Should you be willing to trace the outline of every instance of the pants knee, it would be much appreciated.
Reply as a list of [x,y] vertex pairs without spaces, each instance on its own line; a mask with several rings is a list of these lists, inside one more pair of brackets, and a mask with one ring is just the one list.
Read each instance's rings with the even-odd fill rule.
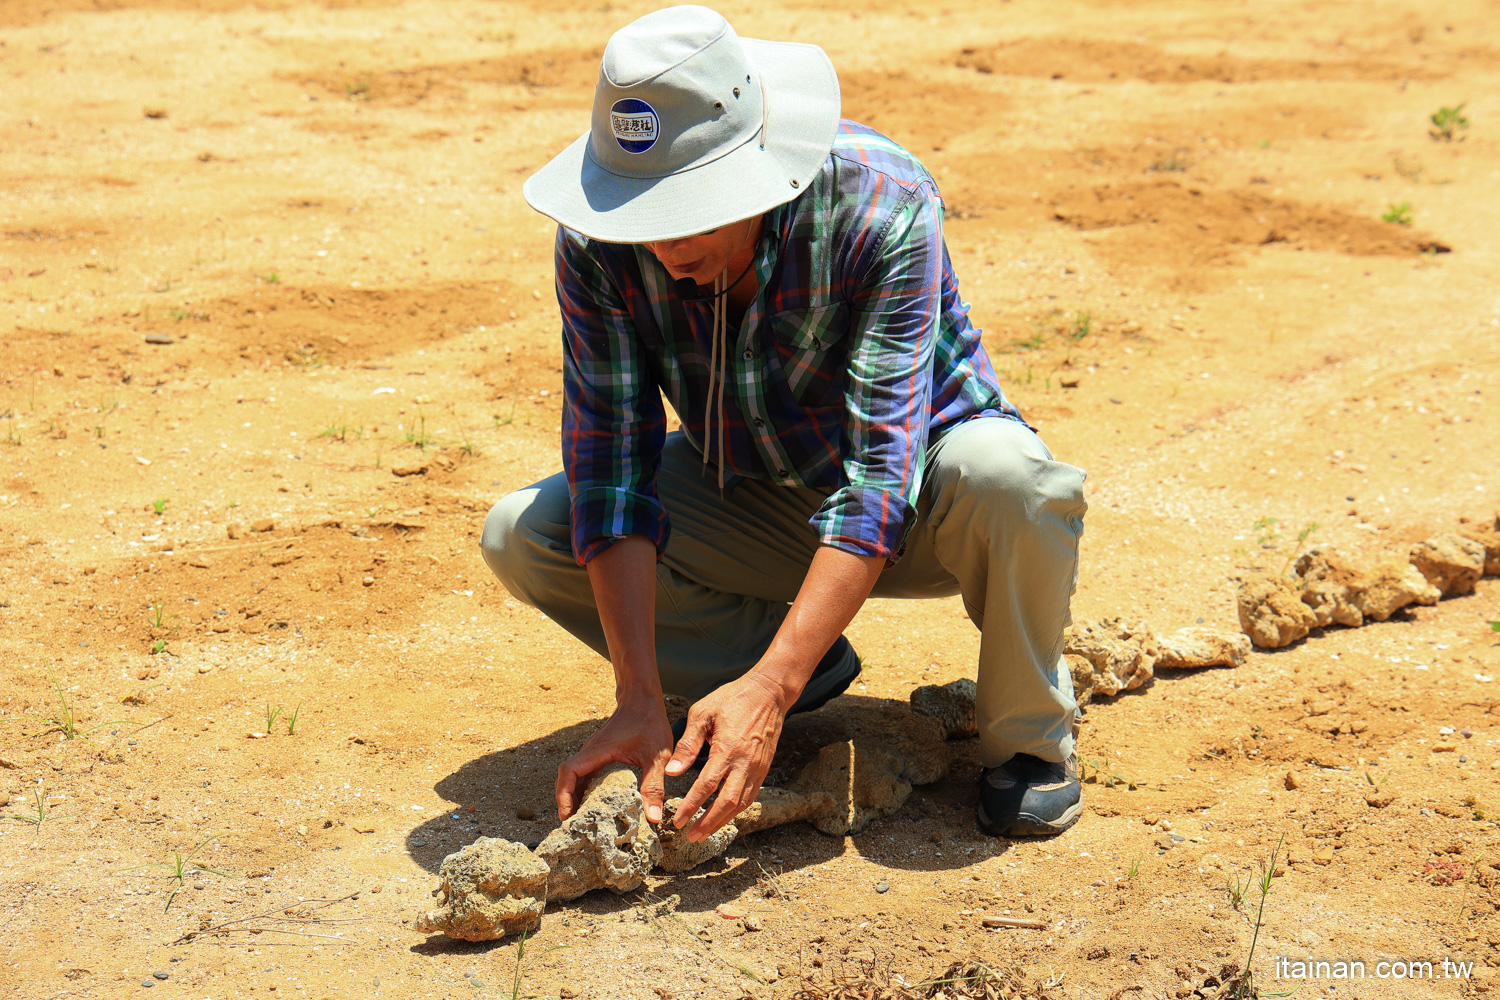
[[1022,425],[994,427],[993,440],[985,442],[985,447],[968,449],[964,456],[962,474],[965,487],[979,496],[994,518],[1012,525],[1062,520],[1078,535],[1082,530],[1082,517],[1087,508],[1083,488],[1085,476],[1082,470],[1055,460],[1040,439]]
[[486,516],[479,544],[482,556],[489,569],[512,596],[534,606],[537,601],[533,592],[543,563],[557,561],[559,548],[566,548],[571,562],[571,544],[569,536],[569,513],[565,484],[562,491],[562,504],[559,512],[555,489],[549,489],[550,480],[510,494],[498,501]]

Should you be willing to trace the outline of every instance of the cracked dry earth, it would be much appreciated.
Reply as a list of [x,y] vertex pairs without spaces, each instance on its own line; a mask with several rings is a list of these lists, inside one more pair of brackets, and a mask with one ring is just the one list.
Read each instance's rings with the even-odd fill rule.
[[[642,998],[867,996],[977,961],[1005,975],[1007,995],[1083,998],[1212,996],[1250,950],[1257,898],[1232,898],[1284,838],[1251,967],[1266,994],[1295,987],[1287,961],[1362,961],[1365,978],[1303,982],[1301,997],[1463,997],[1492,993],[1500,957],[1500,753],[1498,583],[1354,629],[1330,625],[1235,669],[1171,670],[1089,707],[1080,746],[1094,780],[1081,823],[1054,841],[1004,842],[976,832],[973,742],[955,741],[951,772],[854,836],[828,837],[802,822],[746,835],[708,866],[551,905],[528,942],[461,943],[415,930],[444,857],[483,835],[533,843],[551,830],[554,767],[611,711],[609,666],[500,590],[479,561],[475,538],[493,500],[558,469],[559,353],[550,284],[551,228],[520,200],[523,178],[585,127],[602,42],[649,5],[393,0],[7,0],[0,8],[6,139],[0,151],[0,822],[0,997],[456,997],[522,995]],[[1500,499],[1500,36],[1493,2],[1003,3],[796,5],[777,1],[724,9],[743,35],[819,42],[839,68],[846,112],[920,154],[944,189],[954,265],[1007,387],[1059,456],[1089,471],[1090,511],[1074,614],[1234,630],[1239,582],[1290,565],[1299,532],[1369,566],[1441,532],[1492,522]],[[789,726],[774,778],[787,783],[822,746],[849,738],[850,716],[971,671],[978,638],[957,602],[871,602],[848,632],[869,666],[849,695]],[[1462,142],[1430,139],[1428,115],[1465,102]],[[1378,962],[1416,962],[1417,979],[1377,976]]]

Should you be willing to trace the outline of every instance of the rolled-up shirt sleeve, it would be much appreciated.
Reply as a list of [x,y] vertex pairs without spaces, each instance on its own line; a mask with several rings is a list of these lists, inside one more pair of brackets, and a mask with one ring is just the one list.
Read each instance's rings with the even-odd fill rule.
[[925,185],[913,188],[892,210],[854,300],[849,330],[850,359],[844,399],[847,448],[843,461],[844,485],[832,493],[811,519],[824,544],[857,554],[897,560],[916,515],[916,503],[925,468],[933,362],[941,312],[942,234],[940,208],[935,191]]
[[655,492],[666,427],[662,398],[615,282],[588,251],[585,239],[560,227],[556,244],[556,286],[562,321],[564,393],[562,452],[571,495],[571,541],[576,560],[581,566],[620,539],[630,535],[644,535],[655,544],[659,559],[670,533],[669,519]]

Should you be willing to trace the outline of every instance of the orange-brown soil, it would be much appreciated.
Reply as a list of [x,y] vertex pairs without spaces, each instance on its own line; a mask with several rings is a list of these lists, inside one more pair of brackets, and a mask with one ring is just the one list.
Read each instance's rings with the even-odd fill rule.
[[[1288,990],[1278,959],[1363,960],[1366,979],[1305,983],[1301,997],[1461,997],[1491,991],[1500,960],[1499,701],[1500,584],[1356,630],[1333,628],[1234,670],[1180,671],[1089,709],[1080,748],[1095,774],[1081,823],[1050,842],[997,842],[974,829],[974,748],[942,783],[915,791],[902,811],[843,841],[798,825],[745,837],[722,861],[624,897],[597,894],[552,908],[526,947],[431,940],[412,929],[443,856],[482,833],[533,842],[551,829],[554,769],[612,709],[609,665],[502,591],[477,557],[477,530],[492,501],[558,469],[560,358],[551,281],[552,226],[520,200],[524,178],[586,127],[597,58],[608,35],[650,5],[408,0],[9,0],[0,7],[5,134],[0,169],[0,794],[0,937],[0,997],[151,997],[460,997],[528,995],[644,998],[833,995],[841,976],[919,983],[962,959],[1026,978],[1021,995],[1084,998],[1212,996],[1210,979],[1248,956],[1259,898],[1232,899],[1284,838],[1252,963],[1263,992]],[[1060,457],[1089,470],[1091,503],[1075,615],[1234,628],[1237,579],[1283,566],[1301,529],[1368,564],[1500,503],[1500,8],[1491,0],[1228,4],[1202,2],[795,5],[779,1],[724,9],[743,35],[819,42],[841,71],[846,115],[882,129],[924,158],[944,189],[954,266],[1008,388]],[[849,630],[869,666],[852,699],[891,699],[971,672],[978,637],[955,601],[870,604]],[[789,726],[781,777],[840,732],[839,703]],[[1462,103],[1472,126],[1452,143],[1429,138],[1429,113]],[[1378,962],[1432,961],[1433,980],[1377,979]],[[213,874],[139,867],[192,852]],[[63,713],[53,676],[77,722],[75,740],[44,720]],[[1043,920],[1043,929],[987,929],[1002,914]],[[1443,959],[1476,963],[1469,978],[1444,977]],[[233,920],[233,933],[179,937]]]

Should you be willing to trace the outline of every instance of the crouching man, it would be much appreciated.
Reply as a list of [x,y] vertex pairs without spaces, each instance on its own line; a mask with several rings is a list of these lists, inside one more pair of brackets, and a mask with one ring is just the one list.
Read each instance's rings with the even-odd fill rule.
[[[527,202],[559,223],[555,266],[564,355],[563,472],[501,499],[484,522],[482,556],[504,586],[612,662],[616,680],[614,715],[559,769],[555,795],[562,819],[575,811],[587,778],[616,760],[640,768],[648,818],[660,823],[664,777],[702,767],[674,822],[681,826],[708,805],[686,836],[702,840],[752,802],[771,764],[786,715],[819,707],[858,676],[860,659],[842,633],[868,597],[933,598],[958,594],[982,635],[977,670],[981,755],[979,822],[994,835],[1049,835],[1068,829],[1082,810],[1072,737],[1076,706],[1062,651],[1085,508],[1082,471],[1057,461],[1004,395],[959,291],[942,235],[942,202],[933,178],[910,153],[876,131],[841,117],[838,77],[817,46],[740,38],[715,11],[689,5],[654,12],[615,33],[604,52],[590,130],[526,182]],[[693,704],[675,730],[667,723],[663,694],[681,695]],[[663,398],[681,418],[681,430],[668,434]]]

